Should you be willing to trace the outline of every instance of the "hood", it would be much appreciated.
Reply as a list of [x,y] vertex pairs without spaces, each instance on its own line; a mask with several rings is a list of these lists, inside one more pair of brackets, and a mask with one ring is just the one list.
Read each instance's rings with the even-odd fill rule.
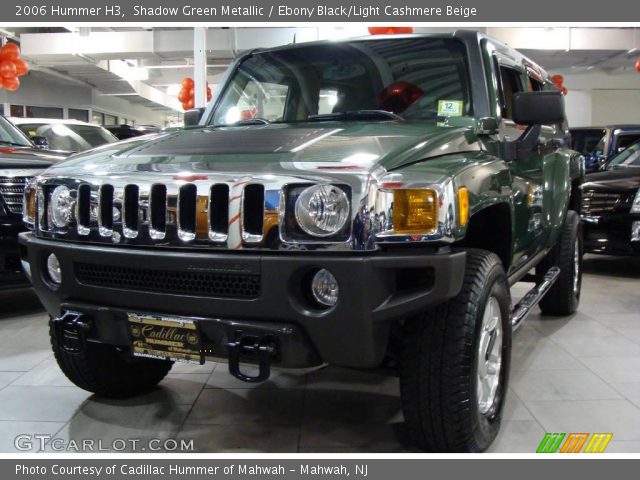
[[595,173],[585,176],[585,182],[583,185],[583,189],[595,188],[604,190],[608,189],[617,191],[638,188],[640,187],[640,167],[622,167]]
[[75,173],[123,174],[136,172],[175,173],[233,172],[254,173],[276,173],[280,170],[313,171],[370,172],[380,167],[390,170],[426,158],[465,151],[477,151],[482,149],[476,139],[471,139],[469,128],[453,127],[437,127],[429,123],[397,122],[321,122],[300,124],[275,124],[260,126],[185,129],[147,137],[140,137],[99,148],[76,156],[50,170],[51,174],[71,175]]
[[63,154],[49,152],[45,150],[30,147],[4,146],[0,146],[0,168],[4,169],[15,168],[39,168],[44,169],[68,157]]

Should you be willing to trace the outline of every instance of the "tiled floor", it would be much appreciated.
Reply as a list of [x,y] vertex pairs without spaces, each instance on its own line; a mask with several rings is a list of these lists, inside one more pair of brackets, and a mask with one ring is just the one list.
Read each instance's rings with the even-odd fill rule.
[[[121,402],[96,398],[70,384],[56,366],[49,351],[46,318],[31,290],[0,292],[0,452],[13,451],[15,437],[20,434],[42,434],[65,440],[102,439],[107,446],[115,439],[175,438],[192,440],[197,451],[337,452],[406,452],[396,379],[373,374],[330,368],[306,374],[276,374],[269,382],[255,386],[239,382],[227,374],[225,364],[175,367],[159,389],[139,398]],[[640,259],[587,256],[585,262],[583,296],[579,312],[570,318],[540,318],[537,308],[514,338],[512,373],[502,431],[490,451],[497,452],[533,452],[545,432],[614,432],[608,452],[640,452]],[[525,290],[517,287],[514,297]]]

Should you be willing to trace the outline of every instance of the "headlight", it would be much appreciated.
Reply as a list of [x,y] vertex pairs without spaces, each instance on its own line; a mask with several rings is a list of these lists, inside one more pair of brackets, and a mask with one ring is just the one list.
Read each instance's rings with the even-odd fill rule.
[[37,205],[36,184],[35,182],[30,182],[27,186],[24,191],[23,210],[23,222],[29,226],[34,225],[36,216]]
[[341,231],[349,219],[350,209],[349,199],[343,190],[333,185],[314,185],[303,190],[298,197],[295,204],[295,217],[299,226],[305,233],[317,237],[328,237]]
[[640,189],[639,189],[636,194],[633,202],[631,208],[631,213],[640,213]]
[[427,234],[436,231],[438,226],[438,195],[433,189],[395,189],[393,197],[393,224],[395,233],[404,234]]
[[51,221],[55,227],[64,228],[68,226],[73,216],[73,210],[75,202],[71,196],[71,191],[65,186],[57,186],[53,191],[50,199],[49,208]]

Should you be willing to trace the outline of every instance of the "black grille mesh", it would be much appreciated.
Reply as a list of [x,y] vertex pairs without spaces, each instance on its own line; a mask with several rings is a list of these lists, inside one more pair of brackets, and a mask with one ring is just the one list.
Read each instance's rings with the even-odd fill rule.
[[161,293],[234,298],[257,298],[260,294],[260,275],[208,272],[187,272],[156,270],[82,263],[74,263],[76,277],[79,282],[87,285]]

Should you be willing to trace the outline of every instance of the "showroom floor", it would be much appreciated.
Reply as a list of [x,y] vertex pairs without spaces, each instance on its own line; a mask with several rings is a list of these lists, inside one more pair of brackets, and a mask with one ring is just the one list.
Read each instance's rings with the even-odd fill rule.
[[[31,290],[0,292],[0,452],[13,451],[14,438],[20,434],[45,434],[68,440],[101,439],[108,444],[115,438],[192,438],[197,451],[342,452],[406,452],[396,379],[331,367],[305,375],[277,374],[270,382],[253,387],[228,376],[225,363],[176,367],[158,390],[127,402],[96,398],[70,384],[57,368],[48,345],[46,317]],[[541,319],[537,308],[514,338],[512,374],[503,428],[491,452],[534,452],[545,432],[613,432],[608,452],[640,452],[640,259],[586,256],[583,295],[579,313],[567,319]]]

